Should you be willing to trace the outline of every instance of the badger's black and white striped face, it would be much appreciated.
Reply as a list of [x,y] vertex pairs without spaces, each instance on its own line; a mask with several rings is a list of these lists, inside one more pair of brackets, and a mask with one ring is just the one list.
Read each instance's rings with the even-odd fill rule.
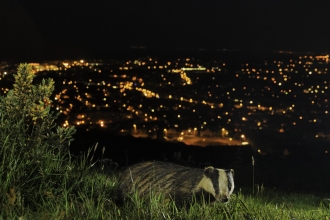
[[234,189],[234,180],[233,176],[234,172],[231,168],[231,170],[226,170],[210,167],[206,167],[204,171],[204,176],[198,186],[214,196],[214,198],[218,201],[227,202],[229,199]]

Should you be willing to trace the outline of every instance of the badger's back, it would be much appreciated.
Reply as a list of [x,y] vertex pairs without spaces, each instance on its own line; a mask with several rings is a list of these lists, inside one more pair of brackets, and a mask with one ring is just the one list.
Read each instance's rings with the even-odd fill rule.
[[136,164],[124,170],[120,176],[118,190],[118,197],[119,201],[126,201],[127,196],[131,196],[135,193],[138,193],[138,196],[146,198],[151,192],[158,196],[161,193],[165,197],[174,199],[177,202],[187,202],[191,201],[193,195],[197,195],[200,193],[205,193],[203,189],[199,189],[197,186],[201,181],[204,175],[204,170],[182,166],[171,163],[156,161],[151,162],[144,162]]

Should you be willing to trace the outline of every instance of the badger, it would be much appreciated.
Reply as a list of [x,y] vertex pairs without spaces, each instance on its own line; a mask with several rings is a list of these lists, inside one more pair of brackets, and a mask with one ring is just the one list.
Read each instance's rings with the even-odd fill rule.
[[234,189],[234,173],[233,169],[220,169],[209,166],[204,169],[192,168],[179,165],[173,163],[157,161],[149,161],[138,163],[125,169],[119,178],[117,192],[117,201],[121,203],[126,201],[136,193],[137,193],[139,197],[146,198],[151,195],[151,191],[156,196],[161,194],[166,198],[173,200],[178,205],[190,204],[194,201],[209,203],[218,201],[227,202]]

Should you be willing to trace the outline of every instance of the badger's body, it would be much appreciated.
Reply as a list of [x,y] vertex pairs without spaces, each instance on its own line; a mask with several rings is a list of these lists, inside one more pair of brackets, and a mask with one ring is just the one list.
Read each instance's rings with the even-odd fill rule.
[[129,167],[123,171],[119,179],[118,194],[118,198],[120,202],[124,202],[129,197],[137,193],[139,197],[148,198],[151,194],[156,195],[162,194],[165,198],[169,198],[180,204],[188,203],[192,202],[195,198],[198,200],[203,198],[207,202],[220,201],[227,202],[234,189],[233,170],[226,170],[210,167],[206,167],[204,170],[177,165],[172,163],[154,161],[152,162],[142,162]]

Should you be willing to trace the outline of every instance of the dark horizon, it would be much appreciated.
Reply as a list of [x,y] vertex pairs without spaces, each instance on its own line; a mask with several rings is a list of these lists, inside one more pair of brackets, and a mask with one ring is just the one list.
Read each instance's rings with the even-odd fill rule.
[[144,1],[143,3],[131,0],[117,1],[106,1],[91,3],[87,1],[65,1],[47,2],[15,0],[5,0],[0,3],[1,34],[0,39],[0,60],[21,59],[28,59],[84,57],[100,57],[113,51],[126,51],[131,48],[146,48],[150,50],[171,50],[175,51],[190,50],[231,50],[249,52],[261,52],[284,51],[325,53],[330,51],[330,32],[326,27],[328,3],[317,1],[312,3],[308,1],[290,2],[282,0],[274,1],[257,0],[250,2],[235,0],[229,2],[209,0],[203,1],[198,0],[188,1]]

